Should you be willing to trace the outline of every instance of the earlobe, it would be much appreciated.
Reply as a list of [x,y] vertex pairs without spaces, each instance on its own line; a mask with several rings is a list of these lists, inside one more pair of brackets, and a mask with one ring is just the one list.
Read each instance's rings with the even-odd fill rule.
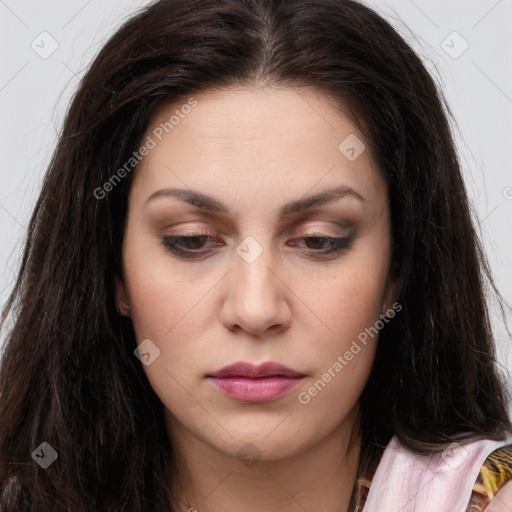
[[128,297],[123,283],[120,278],[116,274],[115,279],[115,284],[116,306],[119,314],[122,316],[130,317],[130,305]]

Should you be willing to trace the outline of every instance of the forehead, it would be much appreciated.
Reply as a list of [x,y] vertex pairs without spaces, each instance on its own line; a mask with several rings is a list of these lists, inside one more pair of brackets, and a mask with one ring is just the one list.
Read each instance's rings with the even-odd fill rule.
[[275,149],[282,146],[283,152],[293,150],[299,152],[300,147],[317,146],[320,141],[323,147],[336,147],[346,135],[354,134],[363,139],[344,111],[335,106],[333,99],[315,89],[300,87],[271,86],[266,88],[246,87],[236,87],[207,90],[193,96],[195,104],[194,108],[189,107],[190,97],[184,97],[162,108],[154,115],[149,124],[148,133],[158,130],[162,131],[162,137],[168,139],[174,138],[176,143],[186,139],[189,143],[193,139],[205,149],[216,154],[229,150],[253,148],[256,154],[259,148],[254,143],[260,143]]
[[362,136],[346,114],[329,97],[314,89],[270,86],[265,88],[247,87],[234,87],[227,89],[212,89],[180,99],[159,109],[150,121],[143,139],[152,138],[154,146],[139,164],[134,185],[136,192],[143,190],[146,194],[158,186],[178,184],[193,188],[214,189],[226,195],[226,187],[239,194],[245,191],[275,193],[276,186],[281,190],[294,190],[296,195],[304,194],[319,184],[320,188],[342,184],[363,190],[371,197],[382,192],[383,180]]

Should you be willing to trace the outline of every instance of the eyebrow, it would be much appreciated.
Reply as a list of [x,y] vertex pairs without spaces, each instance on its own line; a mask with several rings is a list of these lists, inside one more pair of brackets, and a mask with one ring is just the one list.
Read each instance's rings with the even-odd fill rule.
[[[326,189],[315,194],[287,203],[281,207],[280,217],[284,218],[310,209],[319,206],[347,197],[353,197],[362,202],[367,201],[364,197],[353,189],[347,186],[341,186],[333,188]],[[173,197],[205,210],[217,213],[230,214],[229,208],[224,204],[212,197],[189,189],[162,189],[154,192],[146,199],[146,204],[158,198]]]

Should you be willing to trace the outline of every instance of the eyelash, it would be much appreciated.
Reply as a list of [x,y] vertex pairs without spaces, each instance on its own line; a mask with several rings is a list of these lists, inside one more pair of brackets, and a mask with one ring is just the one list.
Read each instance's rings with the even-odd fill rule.
[[[177,242],[184,241],[187,243],[192,240],[204,239],[206,240],[215,240],[215,238],[209,235],[201,234],[194,234],[196,235],[182,236],[177,236],[173,235],[165,236],[161,239],[164,246],[171,252],[179,256],[186,258],[191,258],[198,257],[207,253],[207,251],[200,252],[192,249],[186,249],[180,248]],[[320,243],[327,241],[330,245],[330,249],[326,250],[321,250],[309,249],[318,256],[328,255],[341,252],[349,249],[352,243],[352,239],[345,237],[339,237],[312,235],[313,236],[301,237],[297,240],[317,240],[321,241]]]

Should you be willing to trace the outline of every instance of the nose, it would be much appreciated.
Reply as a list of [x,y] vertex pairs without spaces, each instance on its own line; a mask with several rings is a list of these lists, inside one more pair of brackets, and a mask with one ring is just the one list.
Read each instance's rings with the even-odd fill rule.
[[252,258],[243,253],[243,244],[233,256],[233,266],[225,282],[225,298],[221,311],[221,321],[229,331],[241,330],[254,335],[261,335],[269,331],[274,332],[285,329],[290,325],[291,313],[288,303],[290,291],[277,261],[270,249],[266,248],[254,259],[254,246],[250,246],[250,250],[253,251]]

